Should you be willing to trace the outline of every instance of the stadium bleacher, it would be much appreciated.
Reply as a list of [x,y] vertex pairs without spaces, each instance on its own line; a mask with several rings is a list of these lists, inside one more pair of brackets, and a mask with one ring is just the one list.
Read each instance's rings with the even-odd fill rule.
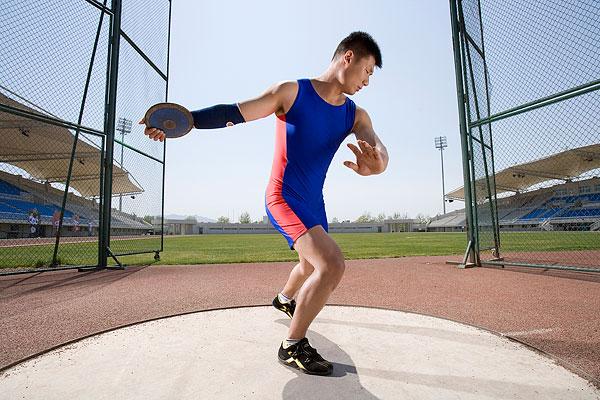
[[543,220],[550,219],[584,217],[593,217],[600,216],[600,193],[559,196],[553,196],[543,205],[520,218],[522,220]]
[[[6,232],[19,236],[19,232],[26,232],[26,228],[29,224],[28,218],[34,212],[39,219],[40,225],[52,226],[54,214],[60,211],[64,192],[51,186],[18,177],[0,172],[0,232],[0,237],[8,237]],[[70,193],[68,197],[67,205],[64,213],[63,226],[68,227],[81,226],[80,231],[83,235],[83,230],[88,229],[90,224],[94,227],[98,227],[98,216],[99,212],[98,205],[95,201],[83,198]],[[111,228],[121,230],[126,234],[144,233],[152,226],[139,218],[113,209]]]
[[8,195],[15,195],[17,196],[21,194],[21,190],[17,187],[9,183],[2,180],[0,180],[0,193]]
[[[25,214],[25,215],[29,214],[32,210],[36,210],[40,216],[47,217],[52,217],[56,211],[60,211],[59,207],[50,205],[38,204],[29,201],[10,199],[3,199],[0,201],[19,213]],[[67,218],[71,218],[74,214],[70,210],[65,210],[64,216]]]
[[[497,204],[498,217],[501,229],[534,230],[544,229],[585,230],[600,230],[600,178],[592,178],[587,180],[562,184],[547,188],[543,188],[498,199]],[[461,209],[433,218],[428,227],[429,231],[449,231],[462,229],[466,224],[465,210]],[[484,225],[492,220],[489,206],[485,203],[479,206],[479,223]]]

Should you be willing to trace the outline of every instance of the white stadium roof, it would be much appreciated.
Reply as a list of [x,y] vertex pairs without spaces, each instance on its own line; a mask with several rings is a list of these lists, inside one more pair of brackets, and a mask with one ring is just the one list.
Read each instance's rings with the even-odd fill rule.
[[[600,168],[600,143],[568,150],[534,161],[510,167],[495,174],[496,194],[507,192],[520,192],[534,185],[551,180],[559,180],[570,181],[591,170]],[[482,200],[487,192],[485,178],[481,178],[476,181],[476,192],[482,196],[477,200]],[[445,194],[447,199],[464,200],[464,186]]]
[[[0,161],[17,167],[25,171],[34,178],[41,181],[66,183],[67,176],[74,138],[74,134],[68,129],[63,127],[41,122],[14,114],[0,111],[0,132],[2,143],[0,147]],[[90,197],[99,196],[100,185],[101,151],[97,146],[78,139],[70,182],[71,187],[78,191],[84,197]],[[144,192],[143,188],[132,182],[133,178],[127,170],[113,164],[113,194],[130,194]],[[34,113],[40,113],[12,99],[0,94],[0,102],[16,108]]]

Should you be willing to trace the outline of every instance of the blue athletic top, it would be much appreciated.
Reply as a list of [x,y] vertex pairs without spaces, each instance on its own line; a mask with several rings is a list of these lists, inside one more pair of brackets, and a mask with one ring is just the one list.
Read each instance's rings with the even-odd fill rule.
[[[288,240],[294,241],[302,233],[316,224],[321,224],[327,230],[323,196],[323,187],[328,168],[338,148],[350,132],[354,124],[356,106],[354,102],[347,97],[344,104],[337,106],[329,103],[319,96],[309,79],[300,79],[298,83],[298,92],[294,103],[286,114],[277,117],[275,154],[272,171],[266,193],[267,212],[274,226],[281,231]],[[290,223],[297,228],[290,232]]]

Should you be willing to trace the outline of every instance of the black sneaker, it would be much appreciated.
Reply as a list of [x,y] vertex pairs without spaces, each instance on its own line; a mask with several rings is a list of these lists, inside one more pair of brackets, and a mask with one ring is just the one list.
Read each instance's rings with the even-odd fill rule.
[[280,299],[276,295],[272,303],[275,308],[285,313],[291,318],[292,318],[296,307],[296,301],[292,299],[290,303],[282,303],[278,300]]
[[283,342],[280,346],[278,356],[280,363],[299,370],[304,373],[314,375],[330,375],[333,370],[333,365],[329,362],[325,360],[318,354],[317,350],[310,346],[307,338],[303,338],[300,342],[285,349],[283,347]]

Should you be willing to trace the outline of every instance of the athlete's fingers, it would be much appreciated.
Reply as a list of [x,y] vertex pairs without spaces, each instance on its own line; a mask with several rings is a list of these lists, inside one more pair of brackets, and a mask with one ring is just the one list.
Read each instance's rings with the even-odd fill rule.
[[139,122],[138,124],[145,124],[143,117]]
[[374,157],[374,149],[368,142],[361,140],[359,142],[359,147],[360,145],[362,150],[367,156],[371,157]]
[[358,158],[363,156],[363,155],[360,149],[353,144],[352,143],[348,143],[347,145],[357,157]]
[[377,157],[365,161],[365,166],[374,171],[381,171],[385,168],[383,160],[381,157]]
[[381,157],[381,153],[379,149],[375,148],[373,148],[373,157],[377,160],[379,160]]
[[161,139],[162,134],[159,132],[154,132],[152,135],[152,139],[155,141],[157,141]]
[[367,155],[369,155],[369,152],[368,143],[364,141],[360,140],[357,140],[358,144],[363,153],[364,153]]
[[161,143],[164,139],[165,135],[162,131],[159,130],[158,132],[154,134],[152,138],[153,138],[154,141],[161,141]]
[[159,131],[160,132],[158,132],[154,135],[154,139],[156,140],[160,140],[165,134]]
[[350,161],[344,161],[344,165],[349,168],[355,171],[356,172],[358,172],[359,169],[358,165]]
[[164,133],[160,130],[155,128],[149,128],[148,130],[147,128],[149,138],[151,139],[155,139],[155,138]]

